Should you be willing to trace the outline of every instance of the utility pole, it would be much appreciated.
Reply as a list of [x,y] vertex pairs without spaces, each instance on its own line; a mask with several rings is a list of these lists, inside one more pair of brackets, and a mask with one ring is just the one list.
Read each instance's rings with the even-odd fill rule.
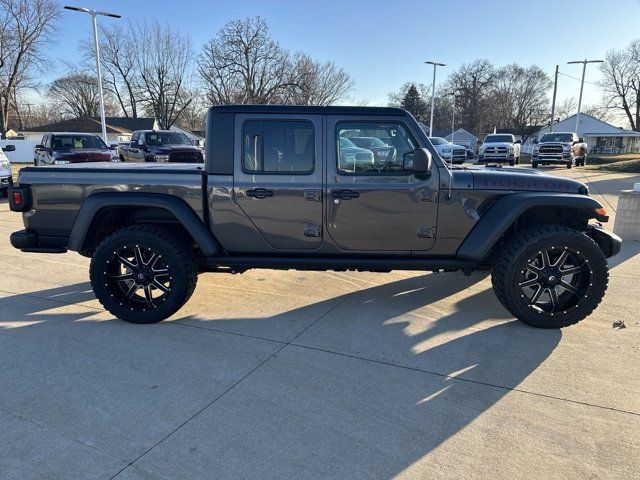
[[431,106],[430,123],[429,132],[429,136],[432,136],[433,132],[433,123],[434,111],[435,95],[436,73],[436,69],[439,65],[443,67],[447,65],[433,61],[426,61],[423,63],[433,65],[433,74],[432,91]]
[[549,133],[553,132],[553,126],[555,111],[556,97],[557,89],[557,85],[559,69],[559,65],[556,65],[555,72],[554,86],[553,93],[550,124],[550,128]]
[[98,80],[98,84],[100,107],[101,119],[102,137],[106,145],[108,141],[106,130],[106,124],[104,106],[104,101],[102,75],[99,48],[97,24],[97,17],[98,15],[116,18],[121,18],[121,16],[119,15],[93,9],[89,9],[81,7],[64,6],[65,9],[91,14],[92,20],[94,43]]
[[583,68],[582,75],[580,91],[578,105],[578,109],[576,117],[576,124],[575,131],[578,136],[579,121],[581,109],[581,105],[583,92],[584,83],[586,70],[586,65],[589,63],[603,63],[605,60],[589,60],[585,59],[585,60],[567,62],[567,64],[583,64]]
[[455,92],[451,92],[448,94],[452,96],[452,125],[451,142],[453,145],[454,141],[455,123],[455,114],[456,100],[456,96]]

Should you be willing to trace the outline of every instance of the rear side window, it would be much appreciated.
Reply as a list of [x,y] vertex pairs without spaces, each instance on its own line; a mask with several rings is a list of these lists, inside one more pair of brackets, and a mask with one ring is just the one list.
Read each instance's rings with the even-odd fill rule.
[[243,171],[249,173],[278,174],[308,174],[313,172],[315,161],[315,135],[313,123],[305,121],[252,121],[244,122],[243,129],[243,139],[242,162]]

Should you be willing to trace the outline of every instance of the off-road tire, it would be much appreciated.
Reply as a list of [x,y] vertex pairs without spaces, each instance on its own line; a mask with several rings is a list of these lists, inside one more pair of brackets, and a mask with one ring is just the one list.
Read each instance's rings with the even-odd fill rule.
[[[156,323],[169,317],[179,310],[188,300],[194,291],[197,281],[197,268],[192,246],[186,239],[166,228],[153,225],[133,225],[118,230],[105,238],[98,246],[93,255],[90,266],[90,274],[91,284],[96,296],[105,309],[118,318],[131,323],[142,324]],[[148,255],[154,252],[166,267],[170,291],[160,295],[162,298],[158,305],[148,304],[148,308],[144,309],[144,304],[138,301],[133,309],[122,297],[122,291],[114,284],[113,275],[107,274],[113,266],[115,254],[125,248],[140,247]]]
[[[504,307],[520,320],[532,326],[540,328],[562,328],[578,323],[592,313],[601,301],[607,288],[609,275],[607,261],[601,249],[590,237],[583,233],[568,227],[552,225],[529,227],[511,240],[508,246],[494,266],[492,273],[492,283],[495,294]],[[523,293],[519,282],[531,258],[542,250],[551,248],[565,249],[569,248],[575,250],[587,260],[588,275],[585,279],[585,290],[581,291],[573,306],[563,306],[560,311],[550,313],[537,311]]]

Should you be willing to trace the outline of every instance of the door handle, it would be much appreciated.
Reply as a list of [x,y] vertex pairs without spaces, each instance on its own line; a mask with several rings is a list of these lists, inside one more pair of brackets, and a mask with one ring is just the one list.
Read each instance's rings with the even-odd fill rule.
[[263,199],[268,197],[272,197],[274,194],[273,190],[271,190],[263,188],[258,188],[254,189],[251,189],[246,191],[246,196],[259,199]]
[[347,200],[360,197],[360,193],[356,191],[352,190],[333,190],[331,194],[333,198]]

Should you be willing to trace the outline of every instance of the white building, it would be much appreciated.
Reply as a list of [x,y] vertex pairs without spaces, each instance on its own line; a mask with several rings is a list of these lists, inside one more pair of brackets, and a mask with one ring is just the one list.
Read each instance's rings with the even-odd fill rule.
[[[588,146],[590,153],[640,153],[640,132],[628,130],[607,123],[587,114],[581,113],[577,133],[579,137],[584,139]],[[576,128],[576,116],[575,114],[559,122],[554,123],[553,128],[553,132],[574,132]],[[527,150],[530,150],[535,142],[539,140],[544,134],[550,131],[548,125],[531,136],[530,136],[526,143]]]

